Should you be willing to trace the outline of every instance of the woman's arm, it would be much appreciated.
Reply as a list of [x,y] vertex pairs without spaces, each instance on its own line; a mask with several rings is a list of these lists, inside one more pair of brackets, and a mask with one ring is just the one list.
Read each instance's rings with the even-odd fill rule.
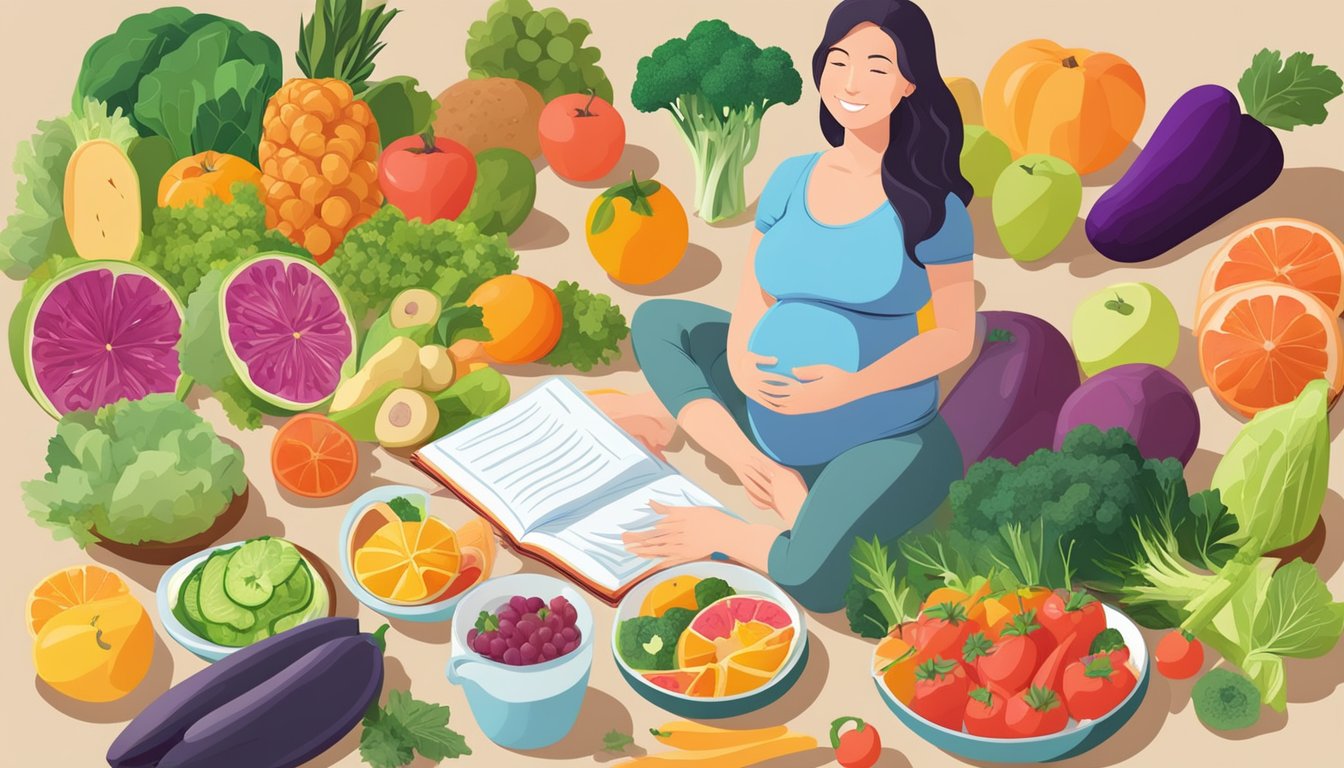
[[775,301],[762,290],[756,277],[754,265],[756,254],[763,237],[762,233],[753,229],[744,264],[740,287],[731,316],[727,341],[727,349],[730,367],[736,380],[739,366],[745,360],[750,335],[765,312]]
[[939,375],[964,361],[974,348],[976,332],[975,295],[972,262],[944,265],[931,265],[927,267],[936,327],[919,334],[856,373],[852,384],[857,398],[906,386]]

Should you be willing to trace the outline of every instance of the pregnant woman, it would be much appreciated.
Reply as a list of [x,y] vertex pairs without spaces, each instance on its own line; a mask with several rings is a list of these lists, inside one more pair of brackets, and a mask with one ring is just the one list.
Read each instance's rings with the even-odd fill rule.
[[938,411],[938,376],[970,355],[975,335],[972,226],[965,205],[973,191],[959,171],[962,129],[958,107],[939,74],[932,30],[923,10],[909,0],[845,0],[834,9],[812,61],[823,135],[832,149],[784,160],[771,175],[761,195],[739,296],[732,312],[682,300],[651,300],[637,309],[632,322],[632,345],[652,393],[600,395],[594,399],[610,416],[657,451],[664,448],[679,426],[699,448],[728,464],[757,506],[777,512],[783,526],[751,524],[706,507],[655,507],[663,515],[654,529],[625,535],[629,552],[676,562],[703,558],[717,551],[766,573],[810,610],[837,611],[849,580],[849,551],[856,537],[892,540],[932,513],[962,470],[960,451]]

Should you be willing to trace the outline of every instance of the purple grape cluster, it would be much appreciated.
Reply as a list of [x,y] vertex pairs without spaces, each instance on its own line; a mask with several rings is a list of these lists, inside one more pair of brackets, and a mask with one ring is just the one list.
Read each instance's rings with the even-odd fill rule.
[[546,603],[542,598],[515,595],[495,612],[481,611],[473,629],[469,630],[467,640],[470,647],[482,656],[512,666],[523,666],[541,663],[563,656],[575,650],[581,641],[581,632],[576,626],[578,611],[565,597],[557,596]]

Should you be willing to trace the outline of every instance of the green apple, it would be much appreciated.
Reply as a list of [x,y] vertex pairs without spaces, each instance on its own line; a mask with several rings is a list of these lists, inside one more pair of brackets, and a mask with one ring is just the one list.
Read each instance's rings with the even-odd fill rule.
[[1044,154],[1025,155],[1011,163],[999,176],[993,188],[992,213],[999,237],[1006,251],[1018,261],[1035,261],[1047,255],[1063,241],[1074,224],[1081,208],[1082,184],[1076,170],[1066,161]]
[[1147,283],[1120,283],[1108,287],[1084,299],[1075,310],[1072,327],[1072,346],[1083,371],[1088,377],[1122,364],[1145,363],[1161,367],[1167,367],[1175,358],[1180,338],[1180,327],[1176,312],[1170,300],[1156,287]]
[[960,158],[961,173],[973,185],[975,197],[989,197],[992,193],[996,182],[1004,170],[1012,161],[1011,151],[1003,141],[979,125],[967,125],[964,129],[964,140]]

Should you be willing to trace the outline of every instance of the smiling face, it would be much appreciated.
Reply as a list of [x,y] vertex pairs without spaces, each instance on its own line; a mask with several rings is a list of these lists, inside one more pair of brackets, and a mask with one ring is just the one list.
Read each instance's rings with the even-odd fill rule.
[[886,120],[902,99],[914,92],[915,85],[906,80],[897,66],[897,50],[891,37],[875,24],[865,22],[857,26],[829,49],[819,85],[820,98],[838,123],[847,130],[858,130]]

